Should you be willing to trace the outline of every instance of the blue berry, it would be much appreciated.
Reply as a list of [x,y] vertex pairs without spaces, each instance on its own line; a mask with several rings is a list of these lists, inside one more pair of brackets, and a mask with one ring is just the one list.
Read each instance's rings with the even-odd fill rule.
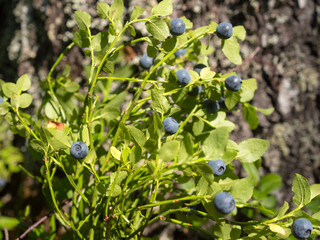
[[313,230],[313,228],[312,223],[308,220],[304,218],[300,218],[296,220],[295,220],[292,225],[291,231],[294,236],[295,237],[299,239],[308,239],[311,234]]
[[189,91],[189,95],[194,96],[196,96],[200,94],[202,90],[202,86],[196,86],[198,87],[194,87],[190,93]]
[[193,70],[199,74],[200,75],[201,68],[202,69],[204,68],[207,67],[206,65],[202,64],[199,64],[195,65]]
[[78,141],[80,142],[75,142],[71,147],[70,152],[73,157],[77,159],[81,159],[85,158],[88,154],[88,148],[86,144],[82,142]]
[[141,57],[140,62],[140,66],[144,68],[144,69],[148,69],[152,66],[154,62],[154,58],[150,57],[146,54],[145,54]]
[[235,206],[235,201],[232,195],[226,192],[221,192],[217,194],[214,199],[214,205],[217,210],[221,213],[223,214],[227,214],[231,213],[234,210]]
[[225,172],[226,168],[226,166],[223,160],[222,159],[218,159],[216,160],[210,160],[208,163],[209,167],[210,166],[214,173],[214,175],[220,176]]
[[171,117],[167,117],[169,118],[165,118],[162,123],[163,123],[164,129],[166,133],[166,134],[171,135],[175,134],[178,130],[179,129],[179,125],[177,121],[173,118]]
[[179,18],[175,18],[171,20],[170,31],[172,35],[177,35],[175,36],[181,35],[185,32],[186,28],[185,24],[183,20]]
[[232,91],[236,91],[240,90],[242,84],[242,80],[239,76],[235,75],[230,75],[232,76],[227,77],[225,81],[225,85],[228,90]]
[[1,178],[0,179],[0,187],[4,187],[6,184],[7,183],[5,179]]
[[189,72],[188,71],[184,69],[181,69],[176,72],[177,80],[181,85],[187,85],[190,81],[191,80],[191,76]]
[[224,22],[220,23],[217,27],[216,32],[217,36],[221,39],[227,39],[231,37],[233,33],[232,24],[227,22]]
[[1,96],[0,99],[0,103],[4,102],[4,100]]
[[220,109],[220,105],[218,101],[214,101],[207,98],[206,98],[203,103],[203,107],[207,110],[208,113],[215,113],[219,111]]
[[185,49],[179,49],[173,54],[177,57],[183,57],[187,52],[187,50]]

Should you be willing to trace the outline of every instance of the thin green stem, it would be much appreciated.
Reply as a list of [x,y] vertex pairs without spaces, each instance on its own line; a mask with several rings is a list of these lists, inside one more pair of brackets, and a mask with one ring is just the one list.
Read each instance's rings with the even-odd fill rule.
[[[53,65],[50,70],[48,74],[47,79],[49,90],[49,94],[52,98],[55,104],[58,106],[59,110],[64,122],[69,126],[68,119],[67,121],[66,115],[63,108],[62,107],[54,92],[52,83],[51,78],[51,76],[53,72],[62,59],[70,50],[74,45],[74,42],[73,42],[69,44],[63,52],[58,58]],[[39,112],[38,113],[39,115]]]
[[21,116],[19,112],[19,110],[18,110],[13,107],[11,107],[11,108],[16,114],[19,119],[19,120],[24,127],[35,139],[40,141],[40,138],[35,134],[33,130],[29,127]]
[[195,106],[191,112],[182,124],[180,124],[178,131],[175,133],[173,139],[177,139],[176,138],[179,133],[187,123],[193,116],[197,109],[198,105],[195,105]]
[[[101,80],[106,79],[115,80],[122,81],[137,82],[141,82],[145,81],[142,79],[134,78],[130,78],[114,77],[105,76],[103,77],[98,77],[99,81],[101,78]],[[145,82],[150,83],[166,83],[169,81],[164,81],[152,80],[148,80]]]

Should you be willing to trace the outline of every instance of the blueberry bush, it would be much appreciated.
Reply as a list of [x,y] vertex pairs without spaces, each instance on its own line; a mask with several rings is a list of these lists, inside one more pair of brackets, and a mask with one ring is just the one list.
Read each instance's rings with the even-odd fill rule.
[[[244,41],[246,32],[243,26],[233,26],[229,23],[218,24],[214,22],[193,30],[193,23],[185,17],[170,19],[173,9],[172,0],[163,0],[153,8],[151,17],[141,18],[144,8],[135,7],[128,22],[123,22],[123,0],[115,0],[111,5],[101,2],[96,5],[99,18],[109,22],[108,28],[98,34],[91,27],[91,15],[82,11],[77,11],[73,14],[79,28],[74,34],[73,40],[53,65],[46,79],[40,84],[44,94],[43,101],[33,114],[24,110],[32,104],[33,98],[27,91],[31,88],[31,81],[27,75],[21,76],[15,83],[0,81],[0,114],[10,127],[12,132],[26,138],[34,158],[39,160],[40,176],[22,170],[41,181],[43,194],[53,212],[50,216],[50,232],[38,227],[29,229],[20,223],[24,220],[17,218],[10,225],[0,217],[0,227],[19,227],[22,234],[32,230],[34,239],[55,239],[58,224],[65,228],[64,239],[151,239],[144,235],[144,230],[153,224],[162,221],[176,224],[197,231],[206,239],[293,239],[299,237],[311,239],[320,233],[320,211],[315,205],[319,202],[320,184],[310,185],[303,176],[296,174],[292,186],[294,207],[289,210],[289,203],[284,202],[279,209],[275,210],[276,200],[272,192],[281,186],[281,177],[272,173],[260,178],[258,171],[262,157],[269,147],[269,142],[263,139],[251,138],[237,143],[228,137],[237,125],[227,119],[234,111],[241,111],[252,130],[258,127],[257,111],[269,116],[274,109],[261,109],[250,104],[257,87],[256,79],[243,79],[234,72],[220,73],[212,70],[207,56],[214,51],[210,41],[220,41],[222,53],[233,63],[238,65],[242,63],[239,41]],[[74,47],[80,47],[91,63],[85,67],[86,84],[82,85],[71,79],[69,65],[60,73],[54,70],[66,54]],[[134,63],[124,62],[123,53],[126,46],[133,46],[144,41],[148,46],[140,62],[140,72],[132,71]],[[144,22],[149,35],[137,37],[135,26],[139,22]],[[240,163],[247,174],[246,178],[240,178],[235,172],[235,161]],[[195,70],[187,70],[186,62],[192,63]],[[132,35],[130,40],[124,40],[127,34]]]

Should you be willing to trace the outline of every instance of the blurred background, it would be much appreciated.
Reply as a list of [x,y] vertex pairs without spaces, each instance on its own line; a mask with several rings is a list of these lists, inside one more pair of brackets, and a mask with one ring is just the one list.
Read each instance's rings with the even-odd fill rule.
[[[231,119],[238,126],[231,137],[238,142],[250,137],[264,138],[270,141],[270,147],[262,162],[261,174],[276,173],[283,177],[283,187],[277,194],[278,201],[289,200],[292,196],[291,185],[295,173],[300,173],[312,183],[320,183],[320,90],[319,86],[320,74],[320,0],[222,0],[174,0],[174,11],[172,18],[185,16],[194,23],[194,28],[207,24],[211,21],[219,22],[227,21],[235,25],[243,25],[247,31],[247,38],[240,46],[244,62],[241,66],[235,66],[226,59],[217,45],[216,50],[210,57],[210,66],[212,70],[224,73],[234,70],[243,78],[257,78],[258,89],[251,105],[264,108],[275,107],[274,113],[268,116],[259,115],[260,123],[257,129],[251,130],[240,113],[235,113]],[[77,28],[73,15],[74,11],[81,10],[89,12],[93,20],[93,26],[98,32],[106,28],[107,22],[98,18],[96,11],[97,0],[0,0],[0,80],[13,81],[26,72],[31,78],[33,88],[29,91],[37,101],[41,101],[39,81],[45,79],[50,68],[59,55],[72,40],[73,35]],[[19,170],[16,165],[24,160],[29,170],[38,169],[34,161],[26,161],[29,157],[24,140],[19,137],[8,135],[4,126],[0,131],[0,175],[5,182],[0,181],[1,215],[16,216],[18,210],[30,205],[31,216],[26,222],[32,223],[48,212],[38,183]],[[75,46],[58,67],[60,71],[65,64],[71,65],[71,77],[80,82],[83,77],[83,63],[88,61],[81,50]],[[152,8],[160,1],[152,0],[124,0],[127,19],[136,4],[147,9],[144,16],[149,16]],[[129,59],[136,62],[145,50],[146,45],[138,45],[128,53]],[[137,25],[138,35],[147,34],[143,23]],[[12,153],[16,156],[15,161],[5,162]],[[4,150],[7,145],[11,146],[11,150]],[[101,1],[111,3],[111,0]],[[212,41],[216,44],[220,41]]]

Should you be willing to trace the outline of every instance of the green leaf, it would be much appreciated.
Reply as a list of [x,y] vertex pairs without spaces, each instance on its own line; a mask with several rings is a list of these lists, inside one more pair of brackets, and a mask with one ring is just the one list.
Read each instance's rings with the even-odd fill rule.
[[143,147],[146,141],[146,137],[144,133],[140,130],[132,126],[127,126],[128,129],[131,135],[141,148],[142,147]]
[[53,128],[49,129],[48,130],[53,137],[54,138],[49,139],[49,143],[57,150],[66,148],[70,148],[71,147],[71,143],[70,145],[69,141],[67,134],[64,131],[56,129],[51,129]]
[[46,152],[46,148],[45,144],[41,141],[40,140],[32,139],[30,142],[30,146],[36,151],[41,153],[45,153]]
[[80,30],[81,29],[86,30],[90,28],[91,22],[91,17],[87,12],[81,11],[75,11],[75,19]]
[[53,120],[57,119],[59,115],[59,111],[56,105],[52,102],[48,102],[45,106],[45,114],[49,119]]
[[289,206],[288,202],[285,201],[282,207],[279,208],[275,216],[275,218],[280,218],[285,215],[289,208]]
[[116,147],[112,146],[111,146],[110,150],[111,154],[115,159],[120,160],[121,158],[121,153]]
[[240,96],[240,91],[235,92],[233,91],[226,90],[225,99],[225,103],[227,108],[230,110],[239,102],[241,97]]
[[124,10],[124,7],[123,0],[114,0],[113,4],[111,6],[111,12],[113,20],[117,20],[121,18]]
[[89,36],[87,31],[82,29],[78,29],[80,30],[77,30],[75,34],[74,33],[73,42],[75,42],[75,44],[81,48],[85,48],[90,46]]
[[165,16],[171,15],[173,11],[173,7],[172,0],[164,0],[159,3],[159,4],[152,8],[152,14],[155,15],[164,17]]
[[236,203],[238,204],[245,203],[252,197],[253,191],[254,186],[251,179],[249,178],[242,178],[244,179],[237,180],[233,185],[231,189],[231,193],[234,198]]
[[167,112],[170,108],[171,107],[166,97],[162,95],[161,94],[158,90],[154,89],[151,91],[152,107],[155,111],[163,114]]
[[10,82],[2,84],[2,90],[5,96],[12,99],[13,95],[18,95],[19,93],[19,89],[16,84]]
[[8,113],[10,105],[9,103],[5,102],[1,103],[0,104],[0,116],[3,116]]
[[181,143],[178,158],[179,163],[187,162],[192,159],[194,151],[193,150],[193,146],[194,144],[192,139],[192,135],[189,133],[187,133],[184,137],[182,142]]
[[175,48],[177,43],[177,39],[174,37],[169,37],[171,38],[167,38],[165,41],[165,42],[162,43],[162,47],[166,52],[170,52],[171,51]]
[[268,174],[264,176],[261,179],[259,186],[259,190],[267,194],[272,192],[282,187],[282,180],[281,176],[280,176],[276,174]]
[[80,87],[78,83],[71,81],[67,81],[64,85],[65,90],[69,93],[73,93],[78,92],[78,91]]
[[233,27],[233,36],[234,36],[241,40],[241,41],[245,41],[244,40],[246,36],[246,31],[244,27],[242,26],[237,26]]
[[220,158],[224,155],[228,141],[229,137],[229,133],[228,128],[222,127],[211,131],[210,135],[207,137],[203,143],[203,147],[202,148],[204,153],[207,158],[212,159],[216,159]]
[[186,29],[190,29],[193,28],[193,23],[188,19],[184,16],[179,19],[182,19],[184,21],[186,28]]
[[28,75],[26,74],[22,75],[17,81],[16,84],[19,90],[22,91],[27,91],[31,86],[31,81]]
[[152,46],[148,45],[147,50],[147,54],[150,58],[151,57],[155,58],[157,54],[158,50],[157,52],[157,48]]
[[85,143],[87,146],[90,145],[90,137],[88,125],[84,124],[85,125],[81,125],[80,128],[80,137],[81,141]]
[[201,79],[212,79],[216,73],[213,71],[211,71],[209,67],[204,67],[206,68],[201,69],[200,74]]
[[239,150],[239,146],[233,141],[229,139],[228,140],[228,141],[225,153],[224,154],[221,158],[222,158],[226,165],[232,162],[236,157]]
[[310,187],[311,194],[310,199],[311,200],[315,198],[316,196],[320,195],[320,184],[312,184]]
[[239,145],[240,150],[238,153],[237,158],[242,162],[253,162],[259,159],[267,150],[269,146],[269,141],[261,139],[253,138],[252,138],[241,142]]
[[33,98],[30,94],[26,93],[23,93],[23,94],[19,96],[20,106],[20,108],[26,108],[30,106],[32,102]]
[[273,114],[274,108],[266,108],[268,109],[259,108],[255,107],[256,111],[258,111],[265,115],[270,115],[272,112]]
[[95,118],[102,118],[106,120],[107,121],[111,121],[115,119],[120,115],[120,111],[117,107],[110,104],[107,104],[107,105],[103,107],[104,108],[100,111],[100,115]]
[[298,206],[303,206],[309,203],[311,198],[311,193],[309,184],[307,179],[302,176],[302,175],[296,173],[294,177],[292,186],[292,190],[294,193],[293,202]]
[[154,16],[152,16],[146,23],[145,25],[147,30],[152,36],[160,41],[165,41],[165,40],[170,34],[168,26],[164,19]]
[[259,124],[259,119],[256,112],[255,108],[249,104],[245,103],[244,105],[243,103],[243,110],[242,114],[245,119],[248,123],[250,127],[252,130],[257,128]]
[[242,91],[241,93],[241,97],[240,101],[242,102],[246,102],[250,101],[254,97],[254,93],[257,89],[257,84],[256,79],[252,78],[251,79],[247,79],[242,81],[242,85],[241,87]]
[[101,2],[100,1],[97,5],[97,12],[99,16],[101,19],[105,19],[109,17],[110,17],[110,7],[107,3]]
[[252,178],[252,182],[254,186],[255,185],[259,182],[260,178],[259,172],[257,168],[254,163],[242,163],[242,165],[245,171],[248,175],[248,176]]
[[240,55],[240,47],[237,40],[233,35],[231,38],[224,40],[221,41],[221,47],[224,54],[231,62],[237,65],[239,65],[242,63],[242,59]]
[[5,228],[3,227],[7,227],[8,230],[11,230],[15,228],[20,222],[18,219],[10,217],[4,216],[0,216],[0,228],[3,229]]
[[138,18],[142,15],[145,10],[144,8],[137,6],[135,6],[130,18],[130,22]]
[[164,161],[169,161],[173,159],[178,154],[180,145],[180,142],[176,140],[172,140],[174,141],[167,142],[163,145],[162,146],[159,152],[159,158],[163,160]]
[[97,158],[96,151],[93,149],[95,148],[91,149],[90,149],[88,154],[83,160],[83,162],[90,164],[94,164],[94,162],[95,162]]

